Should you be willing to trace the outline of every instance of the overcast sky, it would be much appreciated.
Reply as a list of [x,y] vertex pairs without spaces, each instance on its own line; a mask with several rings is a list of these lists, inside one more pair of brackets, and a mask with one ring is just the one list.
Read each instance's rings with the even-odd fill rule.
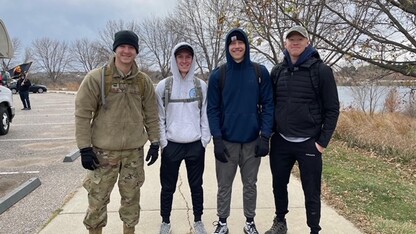
[[34,39],[38,39],[46,37],[53,39],[72,41],[86,37],[92,39],[98,38],[98,32],[104,28],[108,21],[113,20],[122,20],[127,23],[133,21],[139,22],[146,17],[164,15],[172,11],[176,4],[176,0],[0,0],[0,17],[6,26],[9,34],[10,38],[19,38],[23,44],[23,47],[29,46]]

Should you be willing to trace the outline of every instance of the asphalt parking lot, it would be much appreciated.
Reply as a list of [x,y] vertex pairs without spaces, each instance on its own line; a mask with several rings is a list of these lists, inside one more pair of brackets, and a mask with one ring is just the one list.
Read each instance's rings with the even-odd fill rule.
[[32,110],[28,111],[22,110],[23,106],[18,95],[13,95],[16,115],[12,123],[8,134],[0,137],[0,198],[27,180],[33,178],[38,178],[42,184],[35,190],[0,215],[0,233],[16,234],[27,233],[37,233],[49,219],[65,202],[81,184],[86,172],[82,167],[78,159],[73,162],[63,162],[64,157],[77,149],[74,134],[74,101],[75,95],[62,93],[47,92],[42,94],[30,94]]

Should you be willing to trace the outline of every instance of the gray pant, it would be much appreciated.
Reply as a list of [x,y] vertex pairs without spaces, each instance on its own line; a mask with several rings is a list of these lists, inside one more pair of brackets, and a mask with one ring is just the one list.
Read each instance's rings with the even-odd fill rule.
[[223,163],[216,160],[216,173],[218,186],[217,201],[217,214],[219,218],[225,218],[229,217],[232,192],[232,185],[236,174],[237,166],[240,166],[240,172],[243,185],[243,205],[245,218],[254,218],[256,206],[257,190],[256,184],[259,166],[260,166],[261,158],[256,158],[255,153],[256,141],[242,144],[240,143],[233,143],[224,141],[225,146],[230,154],[230,157],[227,163]]

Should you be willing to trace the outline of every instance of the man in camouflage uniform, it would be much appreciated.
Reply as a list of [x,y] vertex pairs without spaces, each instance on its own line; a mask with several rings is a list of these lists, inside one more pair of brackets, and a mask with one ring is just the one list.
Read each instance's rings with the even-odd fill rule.
[[120,217],[124,224],[123,228],[124,234],[133,233],[139,220],[140,204],[140,189],[144,181],[144,158],[143,145],[149,140],[151,144],[146,159],[149,165],[153,164],[158,158],[159,143],[159,132],[158,111],[153,84],[148,76],[139,71],[135,59],[138,53],[138,37],[133,31],[121,31],[116,33],[113,45],[113,50],[115,54],[104,67],[93,70],[86,75],[78,90],[75,102],[76,135],[77,145],[80,150],[82,166],[90,171],[85,180],[83,186],[88,192],[88,201],[89,205],[84,220],[84,224],[90,233],[102,233],[102,229],[107,223],[107,206],[109,202],[111,192],[119,175],[118,184],[121,199],[121,205],[119,211]]

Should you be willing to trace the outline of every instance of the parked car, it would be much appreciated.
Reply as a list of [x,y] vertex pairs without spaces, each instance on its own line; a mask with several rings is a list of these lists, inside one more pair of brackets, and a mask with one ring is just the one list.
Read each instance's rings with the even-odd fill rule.
[[[47,91],[47,87],[45,85],[37,84],[32,84],[29,89],[29,92],[38,93],[48,92]],[[16,86],[17,82],[11,82],[9,88],[12,92],[14,94],[16,94],[18,92]]]

